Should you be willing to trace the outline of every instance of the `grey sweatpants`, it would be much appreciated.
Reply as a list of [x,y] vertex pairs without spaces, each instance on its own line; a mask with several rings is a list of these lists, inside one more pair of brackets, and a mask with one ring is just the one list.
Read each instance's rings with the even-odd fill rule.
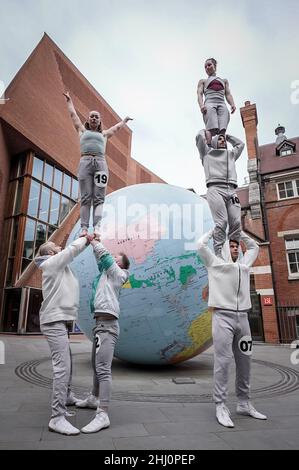
[[105,158],[90,156],[81,156],[78,172],[78,178],[81,197],[80,215],[82,228],[88,228],[89,224],[90,212],[91,204],[93,207],[93,225],[94,227],[100,224],[102,218],[103,208],[109,175],[108,167]]
[[94,337],[92,355],[92,362],[94,370],[93,385],[92,395],[99,397],[100,402],[100,406],[108,407],[109,406],[112,389],[112,383],[111,366],[113,358],[115,346],[119,335],[119,324],[117,318],[104,320],[96,319],[96,325],[93,330]]
[[228,109],[225,103],[222,104],[210,102],[205,101],[204,105],[206,106],[207,112],[203,116],[204,122],[207,130],[217,130],[218,132],[223,131],[227,129],[230,118],[230,114]]
[[52,405],[52,418],[66,414],[66,401],[67,397],[70,392],[72,365],[71,352],[69,343],[67,321],[59,321],[46,324],[42,324],[40,328],[42,333],[46,338],[51,351],[53,372],[53,382]]
[[220,256],[222,247],[226,240],[226,230],[228,224],[228,238],[239,242],[241,229],[241,206],[235,190],[232,185],[219,184],[208,187],[207,192],[207,199],[215,225],[213,235],[214,249],[216,256]]
[[212,330],[214,349],[214,390],[213,397],[216,404],[226,401],[228,390],[228,380],[230,363],[233,355],[236,363],[236,379],[235,384],[236,394],[239,401],[245,401],[249,400],[250,381],[250,372],[252,348],[252,344],[251,333],[247,313],[243,312],[220,310],[215,309],[213,313],[212,324]]

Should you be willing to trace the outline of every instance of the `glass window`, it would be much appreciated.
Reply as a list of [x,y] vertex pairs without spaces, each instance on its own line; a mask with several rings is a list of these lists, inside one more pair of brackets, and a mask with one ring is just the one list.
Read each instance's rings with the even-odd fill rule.
[[33,167],[32,174],[33,176],[41,181],[42,180],[43,168],[43,161],[36,157],[34,157],[33,163]]
[[296,180],[296,183],[297,195],[299,195],[299,180]]
[[15,203],[14,214],[16,214],[20,213],[21,207],[22,198],[23,188],[23,179],[22,179],[17,182],[16,196]]
[[12,239],[10,251],[10,256],[15,256],[16,249],[16,245],[18,233],[19,219],[20,218],[14,218],[13,222],[13,226]]
[[35,217],[37,217],[39,199],[40,189],[40,184],[35,181],[36,180],[31,180],[30,192],[29,196],[28,209],[28,215]]
[[69,203],[69,213],[73,207],[74,207],[76,203],[74,201],[70,200]]
[[63,197],[61,199],[60,215],[59,222],[60,224],[65,218],[69,211],[69,200],[67,198]]
[[55,232],[56,228],[52,226],[48,226],[47,236],[47,240],[49,239],[51,235]]
[[18,176],[23,176],[25,173],[26,168],[27,156],[26,154],[23,154],[19,156],[19,163],[18,172]]
[[286,238],[285,243],[287,254],[287,259],[289,271],[289,275],[297,278],[299,275],[299,237],[293,237],[295,238],[287,239]]
[[53,191],[52,192],[51,206],[50,210],[49,223],[54,225],[58,225],[59,221],[59,213],[60,199],[60,195],[57,193]]
[[282,199],[292,197],[294,197],[295,194],[294,193],[293,181],[291,180],[292,181],[281,182],[283,183],[278,183],[279,198]]
[[22,262],[21,271],[23,272],[31,262],[31,260],[30,259],[22,258]]
[[46,240],[46,225],[39,223],[37,223],[36,235],[35,254],[36,254],[39,248]]
[[[79,186],[78,181],[73,178],[72,179],[72,191],[71,198],[77,201],[78,199],[78,194]],[[299,184],[299,179],[298,181],[298,186]]]
[[13,271],[14,259],[8,259],[7,269],[6,276],[6,285],[11,285],[12,283],[12,277]]
[[62,184],[62,173],[59,169],[55,168],[54,173],[54,179],[53,186],[57,191],[61,192]]
[[50,186],[52,186],[53,174],[53,166],[52,166],[47,163],[45,163],[44,174],[44,182]]
[[50,190],[44,186],[42,186],[41,198],[40,200],[39,219],[46,221],[48,220],[49,209],[50,195]]
[[65,195],[70,196],[71,186],[71,177],[69,175],[65,174],[64,173],[63,184],[63,188],[62,193]]
[[33,255],[34,242],[35,234],[35,228],[36,222],[29,218],[27,218],[26,221],[25,233],[24,238],[23,257],[25,258],[32,259]]

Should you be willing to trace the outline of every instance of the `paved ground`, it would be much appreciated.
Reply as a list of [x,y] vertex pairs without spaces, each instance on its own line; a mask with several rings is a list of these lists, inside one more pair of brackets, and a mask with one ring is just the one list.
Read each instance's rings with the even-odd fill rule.
[[[47,427],[50,413],[51,379],[51,366],[48,347],[43,337],[37,336],[28,337],[0,335],[0,341],[4,341],[6,363],[0,366],[0,449],[68,449],[145,450],[244,449],[299,449],[299,365],[292,364],[290,358],[292,350],[286,346],[254,345],[252,376],[252,398],[257,409],[269,416],[266,422],[236,415],[235,410],[236,399],[233,392],[234,380],[234,369],[232,365],[229,405],[236,428],[228,430],[218,424],[215,417],[215,407],[211,400],[213,353],[212,348],[197,357],[179,365],[160,368],[132,366],[117,360],[113,363],[114,391],[110,414],[111,427],[96,434],[68,437],[49,432]],[[91,343],[81,335],[72,337],[71,341],[74,363],[74,373],[73,382],[76,395],[83,397],[88,393],[92,375],[90,360]],[[77,410],[75,416],[69,419],[76,426],[80,428],[90,421],[93,415],[93,410]],[[178,378],[193,379],[194,383],[184,384],[172,382]]]

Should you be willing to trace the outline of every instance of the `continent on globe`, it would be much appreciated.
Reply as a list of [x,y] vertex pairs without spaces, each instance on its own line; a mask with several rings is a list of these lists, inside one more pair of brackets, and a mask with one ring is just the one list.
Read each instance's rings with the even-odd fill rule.
[[[130,259],[130,275],[120,294],[120,333],[115,352],[117,358],[130,362],[144,364],[168,364],[184,361],[206,350],[212,344],[211,313],[208,309],[205,291],[208,283],[206,270],[197,253],[196,243],[202,234],[214,226],[209,208],[205,199],[188,190],[165,184],[149,183],[129,186],[108,195],[105,202],[102,226],[102,242],[113,255],[124,251]],[[89,248],[76,258],[71,265],[80,282],[80,306],[78,323],[82,331],[91,339],[94,320],[89,308],[89,300],[92,282],[98,271],[91,248]],[[69,243],[75,238],[80,226],[78,221],[69,238]]]

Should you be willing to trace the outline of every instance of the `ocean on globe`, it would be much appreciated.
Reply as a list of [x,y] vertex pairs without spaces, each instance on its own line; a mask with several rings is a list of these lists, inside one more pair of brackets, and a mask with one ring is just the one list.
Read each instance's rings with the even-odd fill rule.
[[[197,240],[205,232],[214,226],[207,201],[192,191],[166,184],[148,183],[128,186],[106,196],[101,230],[101,239],[106,248],[114,255],[120,252],[126,253],[130,260],[129,279],[120,291],[120,333],[115,352],[117,358],[133,363],[159,365],[177,363],[191,358],[207,349],[212,344],[211,321],[211,313],[208,309],[205,293],[208,283],[206,270],[197,252]],[[81,330],[92,340],[92,329],[95,323],[89,304],[93,279],[98,275],[98,271],[92,248],[88,247],[72,262],[71,267],[79,279],[80,287],[80,304],[78,324]],[[77,238],[80,231],[80,220],[71,232],[68,243]]]

